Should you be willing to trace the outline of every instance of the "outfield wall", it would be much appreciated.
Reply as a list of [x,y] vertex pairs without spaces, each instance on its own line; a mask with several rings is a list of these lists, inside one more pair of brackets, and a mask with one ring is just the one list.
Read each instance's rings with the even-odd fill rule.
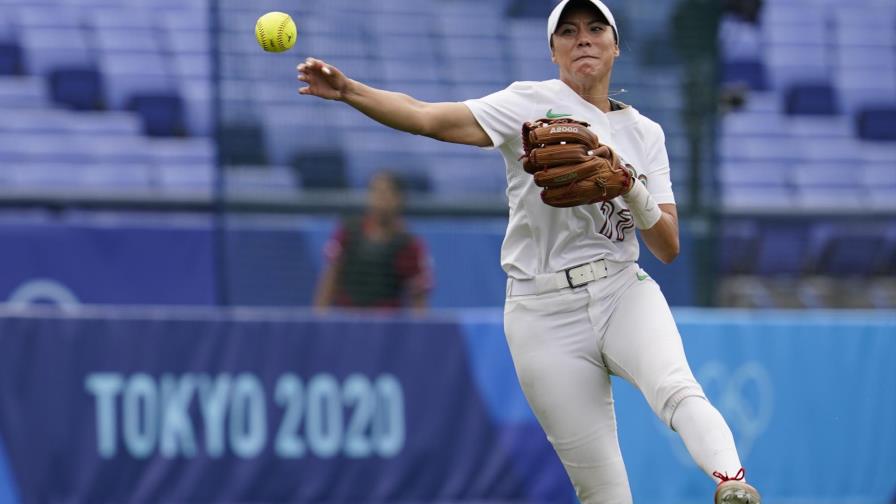
[[[480,310],[401,318],[261,310],[95,308],[69,314],[4,311],[0,319],[0,503],[61,501],[242,502],[572,502],[566,478],[519,391],[503,337],[500,311]],[[752,481],[764,490],[768,502],[886,503],[896,487],[896,316],[890,312],[752,312],[679,309],[676,314],[693,369],[731,425]],[[636,502],[706,503],[713,483],[692,465],[680,441],[655,418],[632,386],[616,381],[616,394],[621,442]]]

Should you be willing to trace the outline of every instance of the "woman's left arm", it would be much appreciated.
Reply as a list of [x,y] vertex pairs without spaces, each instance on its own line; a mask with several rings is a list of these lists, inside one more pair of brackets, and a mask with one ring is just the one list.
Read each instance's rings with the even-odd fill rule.
[[675,204],[658,204],[659,208],[662,212],[660,217],[653,226],[648,229],[641,229],[640,232],[644,242],[650,251],[661,261],[666,264],[670,263],[678,256],[680,248],[679,239],[679,233],[677,211]]

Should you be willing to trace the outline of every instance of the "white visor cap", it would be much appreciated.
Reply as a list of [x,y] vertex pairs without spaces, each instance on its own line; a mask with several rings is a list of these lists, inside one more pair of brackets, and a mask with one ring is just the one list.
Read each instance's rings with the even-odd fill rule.
[[[562,13],[571,0],[562,0],[553,10],[549,16],[547,28],[547,35],[550,46],[551,35],[555,32]],[[619,35],[615,20],[609,8],[604,3],[599,0],[587,0],[597,8],[603,15],[613,29],[616,37],[617,45],[619,40]]]

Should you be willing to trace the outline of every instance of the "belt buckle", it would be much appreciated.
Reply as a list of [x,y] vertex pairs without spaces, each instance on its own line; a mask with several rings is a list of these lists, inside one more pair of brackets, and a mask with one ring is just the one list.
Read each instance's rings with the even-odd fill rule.
[[[596,279],[592,268],[591,267],[591,263],[584,263],[564,270],[567,282],[570,288],[575,288],[586,284]],[[588,269],[584,269],[587,265]]]

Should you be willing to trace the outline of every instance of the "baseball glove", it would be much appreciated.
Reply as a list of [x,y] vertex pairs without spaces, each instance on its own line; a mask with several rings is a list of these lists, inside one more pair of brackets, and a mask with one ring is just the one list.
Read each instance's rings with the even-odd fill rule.
[[598,137],[588,129],[588,123],[567,118],[559,119],[542,118],[533,123],[527,122],[521,127],[524,152],[522,158],[525,171],[533,175],[535,184],[543,188],[541,195],[543,202],[551,206],[563,208],[606,201],[627,193],[632,187],[634,176],[611,148],[600,143]]

